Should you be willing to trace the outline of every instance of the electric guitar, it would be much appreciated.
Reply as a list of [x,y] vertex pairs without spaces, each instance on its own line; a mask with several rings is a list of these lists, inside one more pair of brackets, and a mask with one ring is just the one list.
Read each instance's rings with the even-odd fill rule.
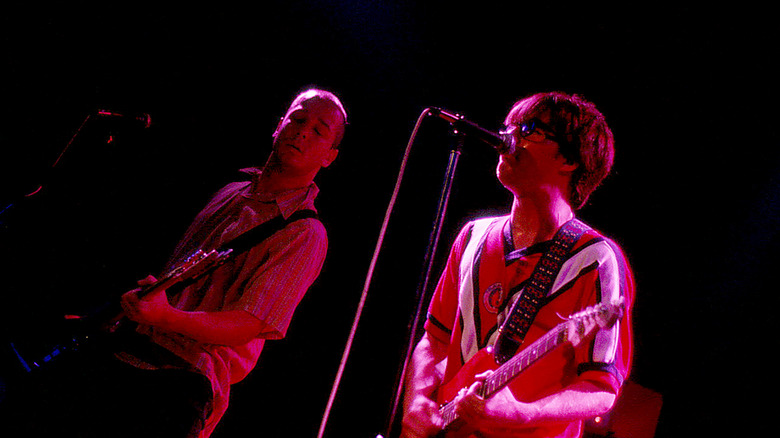
[[[221,251],[213,250],[206,252],[199,249],[187,258],[179,265],[169,271],[153,283],[142,287],[137,293],[139,298],[143,298],[154,292],[164,290],[184,281],[193,280],[219,266],[230,256],[232,250]],[[120,313],[115,317],[104,328],[110,332],[115,331],[121,323],[124,318],[124,314]]]
[[[80,350],[86,346],[97,344],[104,340],[110,342],[111,336],[122,328],[127,320],[117,303],[111,303],[110,308],[95,315],[88,316],[66,315],[64,319],[73,320],[82,320],[86,328],[49,348],[44,354],[36,355],[39,359],[27,360],[16,350],[16,355],[22,366],[28,372],[42,368],[57,357],[67,352]],[[199,250],[188,257],[180,264],[164,274],[161,278],[152,283],[141,288],[137,293],[140,299],[154,292],[164,290],[183,282],[193,280],[223,264],[231,255],[232,250],[228,249],[224,251],[213,250],[206,252]],[[112,318],[106,318],[109,314]]]
[[611,327],[622,315],[624,301],[622,297],[613,303],[602,303],[588,308],[571,316],[565,321],[558,325],[500,366],[495,362],[490,347],[478,351],[451,380],[438,389],[436,401],[442,405],[438,412],[444,420],[443,430],[436,436],[451,438],[469,435],[469,431],[460,420],[455,410],[454,400],[460,390],[469,387],[475,380],[474,376],[487,370],[494,369],[493,373],[486,378],[477,393],[481,397],[487,399],[503,388],[532,364],[557,347],[567,342],[576,346],[600,329]]
[[213,250],[206,252],[202,250],[198,250],[154,283],[144,287],[137,293],[140,299],[155,291],[166,289],[178,283],[188,280],[197,278],[224,263],[233,251],[229,249],[224,251]]

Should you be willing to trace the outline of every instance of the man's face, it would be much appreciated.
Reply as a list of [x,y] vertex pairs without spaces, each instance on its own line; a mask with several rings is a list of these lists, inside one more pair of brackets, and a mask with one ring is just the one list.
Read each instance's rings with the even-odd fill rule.
[[296,99],[290,107],[274,133],[273,152],[280,164],[286,169],[300,173],[316,172],[321,167],[326,167],[332,163],[338,152],[333,146],[344,127],[343,115],[333,101],[316,96],[303,96]]
[[521,195],[532,191],[541,186],[567,184],[572,171],[576,168],[576,164],[568,164],[559,151],[559,145],[555,139],[555,134],[549,126],[549,114],[541,114],[531,117],[516,105],[509,113],[505,120],[505,124],[508,129],[512,129],[516,144],[514,152],[510,154],[502,154],[499,159],[496,172],[500,182],[515,195]]

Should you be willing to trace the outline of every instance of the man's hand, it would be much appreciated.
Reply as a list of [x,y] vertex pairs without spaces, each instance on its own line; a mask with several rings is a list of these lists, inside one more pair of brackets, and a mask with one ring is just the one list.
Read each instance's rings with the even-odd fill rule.
[[[133,321],[144,324],[156,326],[160,326],[164,325],[172,308],[169,304],[165,290],[154,291],[143,298],[138,297],[141,287],[130,291],[122,295],[121,300],[121,305],[127,318]],[[151,275],[138,282],[139,286],[147,286],[156,282],[156,278]]]
[[520,402],[514,398],[509,389],[505,387],[487,400],[479,396],[479,391],[485,380],[494,372],[487,371],[474,377],[476,381],[467,388],[462,389],[454,400],[456,412],[460,420],[464,422],[464,427],[471,431],[480,431],[490,433],[498,433],[505,432],[529,422],[533,417],[535,410],[532,405]]
[[439,413],[438,405],[433,401],[419,394],[408,404],[403,420],[401,438],[425,438],[433,436],[441,430],[441,425],[443,421]]
[[[154,291],[143,298],[138,297],[139,288],[123,294],[121,298],[121,304],[126,317],[136,322],[157,327],[189,337],[199,342],[211,344],[230,345],[243,345],[257,337],[262,337],[263,333],[271,332],[271,328],[266,326],[264,322],[243,310],[213,311],[209,312],[199,311],[186,311],[175,308],[169,304],[165,290]],[[152,275],[138,282],[139,286],[146,286],[157,282]]]

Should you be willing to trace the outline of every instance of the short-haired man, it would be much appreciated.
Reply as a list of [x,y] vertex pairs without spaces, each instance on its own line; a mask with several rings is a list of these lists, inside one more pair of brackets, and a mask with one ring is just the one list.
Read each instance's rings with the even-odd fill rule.
[[[402,437],[430,437],[444,430],[487,437],[580,437],[584,421],[610,409],[629,370],[631,354],[630,311],[634,293],[632,275],[617,244],[575,219],[575,210],[581,207],[609,171],[613,160],[613,136],[601,113],[592,104],[575,95],[554,92],[536,94],[515,103],[504,122],[515,143],[513,149],[500,155],[496,173],[501,184],[514,195],[511,211],[507,216],[480,219],[466,224],[455,241],[429,307],[424,334],[413,354],[405,388]],[[522,340],[519,349],[501,353],[509,358],[564,321],[564,317],[600,303],[614,304],[623,301],[623,316],[618,323],[600,330],[575,348],[568,343],[549,352],[490,397],[481,397],[480,389],[498,363],[497,344],[510,345],[502,328],[506,319],[515,318],[526,323],[505,326],[510,331],[526,326],[525,333],[512,335]],[[582,230],[566,254],[561,268],[537,304],[517,303],[532,294],[530,280],[536,264],[550,247],[559,230],[572,224]],[[449,383],[467,381],[450,400],[440,398]],[[450,401],[457,421],[451,423],[439,406]],[[474,362],[486,357],[491,365],[483,374]],[[525,311],[519,317],[512,313],[516,307]]]
[[[29,436],[42,436],[44,430],[59,436],[100,437],[164,436],[169,437],[209,437],[229,406],[230,386],[244,378],[255,367],[266,340],[284,338],[295,308],[321,271],[327,251],[327,232],[316,216],[314,202],[319,190],[313,180],[322,167],[327,167],[336,159],[347,122],[347,112],[337,96],[325,90],[311,89],[300,93],[292,102],[273,133],[272,150],[263,168],[243,169],[249,176],[243,181],[231,183],[219,190],[194,220],[177,247],[166,271],[182,267],[194,252],[230,248],[240,235],[268,223],[281,224],[242,251],[236,251],[222,264],[184,287],[166,289],[151,287],[152,292],[139,297],[140,288],[123,294],[121,301],[124,316],[138,324],[124,324],[113,333],[114,351],[107,355],[102,350],[84,360],[84,368],[55,380],[62,396],[57,402],[53,401],[54,387],[40,398],[34,399],[15,425]],[[157,279],[151,276],[139,282],[142,287],[158,284]]]

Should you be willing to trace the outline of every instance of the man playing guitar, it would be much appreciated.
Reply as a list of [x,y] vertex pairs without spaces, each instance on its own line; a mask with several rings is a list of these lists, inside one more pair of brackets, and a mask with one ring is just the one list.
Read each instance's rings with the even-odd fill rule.
[[[284,337],[298,304],[321,271],[327,250],[327,235],[324,225],[316,218],[314,202],[319,190],[314,180],[320,170],[335,161],[348,119],[340,98],[326,90],[312,89],[300,93],[292,102],[273,133],[270,155],[262,168],[244,169],[249,176],[223,187],[199,213],[180,242],[160,280],[151,276],[138,283],[145,287],[122,294],[120,324],[111,324],[109,350],[99,349],[92,356],[78,356],[85,366],[52,381],[56,384],[45,388],[46,393],[19,404],[20,416],[8,420],[9,436],[126,437],[156,436],[198,438],[209,437],[228,408],[231,385],[244,379],[256,364],[266,341]],[[262,233],[240,252],[233,246],[249,235],[256,237]],[[194,271],[199,274],[175,290],[169,287]],[[206,273],[198,272],[203,264],[214,267]]]
[[[537,94],[515,103],[504,122],[515,143],[513,149],[501,154],[496,171],[499,182],[514,195],[509,216],[479,219],[464,226],[451,249],[449,258],[430,304],[423,337],[414,350],[405,384],[402,438],[438,436],[535,437],[577,437],[583,434],[583,421],[610,410],[629,371],[632,351],[630,317],[634,291],[632,274],[618,245],[576,219],[574,214],[608,173],[613,161],[613,136],[601,113],[589,102],[577,96],[557,92]],[[588,307],[621,302],[622,319],[589,331],[585,340],[565,342],[549,351],[536,352],[538,341],[561,324],[566,325],[564,318]],[[531,279],[538,261],[554,246],[560,231],[576,223],[581,231],[561,258],[559,271],[551,272],[548,287],[535,303],[531,298],[534,285]],[[519,352],[532,356],[527,367],[484,397],[486,382],[498,365]],[[441,405],[447,403],[457,418],[453,423]],[[507,320],[521,322],[519,333]],[[513,348],[507,338],[518,341]]]

